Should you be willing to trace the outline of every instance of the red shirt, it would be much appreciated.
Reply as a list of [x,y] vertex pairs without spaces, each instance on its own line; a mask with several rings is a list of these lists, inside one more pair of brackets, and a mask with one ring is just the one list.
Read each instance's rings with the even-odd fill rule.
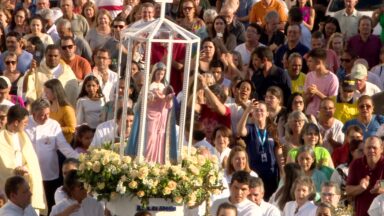
[[[183,68],[182,70],[178,70],[172,67],[171,69],[170,84],[173,88],[175,93],[179,93],[182,89],[183,85]],[[152,49],[151,64],[154,64],[161,61],[165,56],[166,59],[167,53],[167,47],[165,47],[159,43],[158,44],[157,42],[152,44]],[[180,63],[184,64],[186,50],[184,44],[176,43],[173,44],[172,56],[172,60],[177,62]]]
[[215,128],[219,126],[225,126],[229,128],[231,128],[231,117],[230,108],[226,107],[226,110],[225,115],[222,115],[216,112],[215,112],[206,105],[201,105],[200,119],[199,119],[202,124],[203,126],[204,124],[204,131],[208,142],[212,143],[212,134]]
[[349,152],[349,143],[345,143],[344,145],[335,149],[334,150],[332,154],[332,159],[335,167],[339,166],[341,164],[346,163],[348,162]]
[[384,178],[384,157],[382,156],[373,169],[370,169],[367,163],[365,155],[363,158],[357,159],[352,162],[349,167],[349,172],[347,181],[347,185],[355,186],[359,184],[361,179],[369,175],[370,179],[368,188],[362,193],[355,197],[355,212],[357,216],[368,216],[367,212],[373,200],[378,194],[371,194],[370,191],[373,188],[377,181]]

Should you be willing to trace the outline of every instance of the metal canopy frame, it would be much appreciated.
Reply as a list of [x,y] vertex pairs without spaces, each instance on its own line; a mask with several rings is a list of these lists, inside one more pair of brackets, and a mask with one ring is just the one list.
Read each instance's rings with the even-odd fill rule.
[[[135,44],[140,43],[145,45],[145,65],[144,69],[145,73],[145,81],[140,93],[142,97],[140,123],[138,139],[138,146],[136,160],[141,163],[144,159],[144,153],[147,109],[148,103],[148,96],[150,80],[152,45],[154,43],[163,43],[167,44],[166,73],[166,80],[169,81],[171,76],[172,52],[174,44],[186,44],[186,52],[184,66],[181,109],[180,110],[180,120],[177,147],[178,156],[177,160],[179,164],[184,156],[182,150],[185,143],[185,129],[186,119],[189,114],[191,120],[188,141],[188,147],[187,154],[190,155],[191,151],[193,123],[194,115],[194,107],[196,100],[198,69],[200,49],[200,38],[196,35],[169,20],[165,18],[165,4],[173,1],[171,0],[157,0],[161,5],[161,12],[160,17],[150,22],[123,30],[121,33],[120,45],[125,45],[128,49],[125,76],[125,89],[123,101],[123,110],[122,119],[126,119],[127,108],[129,93],[129,88],[131,80],[131,63],[133,59],[133,48]],[[125,139],[126,121],[122,121],[122,126],[120,130],[120,155],[124,155],[125,143]],[[190,76],[193,72],[193,88],[191,112],[187,114],[188,91],[190,88]],[[118,63],[118,74],[121,72],[122,49],[120,49]],[[191,68],[193,59],[192,56],[193,49],[197,50],[194,60],[194,67],[191,74]],[[116,94],[115,108],[118,100],[117,87]],[[116,110],[115,112],[115,120],[116,118]],[[161,39],[159,36],[162,34]],[[166,37],[163,35],[169,35]]]

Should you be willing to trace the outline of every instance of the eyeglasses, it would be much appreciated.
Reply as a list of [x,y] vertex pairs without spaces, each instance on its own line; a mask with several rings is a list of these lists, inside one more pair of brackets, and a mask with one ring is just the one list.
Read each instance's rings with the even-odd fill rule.
[[16,63],[16,61],[5,61],[6,66],[7,65],[11,65],[9,64],[15,65]]
[[72,45],[62,46],[60,47],[64,50],[69,49],[72,49],[74,47],[73,43]]
[[359,105],[360,110],[361,109],[365,109],[363,108],[367,109],[370,109],[372,106],[368,104],[363,104]]
[[193,7],[183,7],[183,10],[186,10],[184,11],[188,10],[189,11],[193,9]]
[[350,63],[351,61],[351,59],[349,59],[341,58],[340,60],[341,62]]
[[112,27],[122,29],[126,26],[122,25],[115,25]]
[[327,196],[332,197],[336,195],[337,194],[329,193],[324,193],[326,192],[320,194],[322,195],[320,196],[329,197]]

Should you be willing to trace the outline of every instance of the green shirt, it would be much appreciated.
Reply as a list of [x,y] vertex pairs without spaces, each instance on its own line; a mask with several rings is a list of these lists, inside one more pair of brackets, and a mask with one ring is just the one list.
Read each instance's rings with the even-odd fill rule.
[[[329,164],[328,160],[332,160],[331,156],[327,149],[323,147],[316,146],[314,150],[315,154],[316,162],[317,166],[321,165],[325,165],[325,166]],[[288,157],[289,157],[295,161],[298,154],[299,148],[293,148],[295,149],[291,149],[288,153]]]

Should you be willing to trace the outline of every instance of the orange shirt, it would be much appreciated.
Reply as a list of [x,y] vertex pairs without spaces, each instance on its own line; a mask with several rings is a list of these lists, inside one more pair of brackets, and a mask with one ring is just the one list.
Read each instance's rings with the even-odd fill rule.
[[253,5],[253,6],[249,15],[249,22],[252,23],[262,23],[262,27],[263,26],[265,25],[264,18],[267,13],[274,10],[278,13],[280,18],[280,22],[287,22],[288,17],[283,4],[280,1],[276,0],[272,0],[270,5],[266,6],[263,1],[260,1]]
[[69,62],[66,62],[71,68],[75,75],[78,80],[84,80],[85,76],[91,73],[92,70],[91,67],[90,63],[84,58],[78,55],[76,55],[74,59]]

